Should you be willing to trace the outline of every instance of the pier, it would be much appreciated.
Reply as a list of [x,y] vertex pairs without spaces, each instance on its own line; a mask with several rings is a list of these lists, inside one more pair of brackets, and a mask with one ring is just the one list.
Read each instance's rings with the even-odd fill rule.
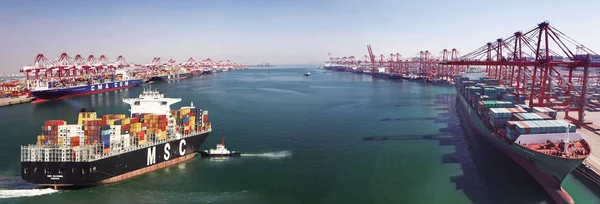
[[8,106],[18,104],[26,103],[30,103],[33,99],[33,97],[21,96],[20,97],[8,98],[0,98],[0,107]]
[[[577,173],[581,174],[588,179],[597,184],[600,184],[600,131],[595,131],[585,128],[581,128],[576,131],[586,140],[586,141],[592,148],[591,155],[576,169]],[[600,121],[600,112],[586,112],[586,119],[592,121]],[[559,112],[558,117],[560,118],[564,118],[564,114]]]

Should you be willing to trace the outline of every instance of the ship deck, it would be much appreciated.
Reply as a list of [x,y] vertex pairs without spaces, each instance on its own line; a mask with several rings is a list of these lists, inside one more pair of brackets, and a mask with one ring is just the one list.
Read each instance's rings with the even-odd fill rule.
[[563,149],[562,148],[564,144],[558,144],[554,143],[550,144],[549,143],[543,144],[530,144],[522,145],[525,147],[532,150],[546,154],[565,158],[584,158],[588,156],[588,153],[582,143],[577,142],[573,142],[569,145],[568,150],[569,154],[566,154],[562,153]]
[[[594,177],[600,178],[600,131],[594,132],[584,128],[580,128],[576,130],[586,141],[590,145],[591,153],[589,157],[583,162],[584,166],[590,170],[589,172],[595,173]],[[600,123],[600,112],[593,112],[585,111],[585,120],[590,121],[596,122],[596,124]],[[564,118],[564,112],[558,112],[557,118]],[[571,115],[577,114],[574,111]]]

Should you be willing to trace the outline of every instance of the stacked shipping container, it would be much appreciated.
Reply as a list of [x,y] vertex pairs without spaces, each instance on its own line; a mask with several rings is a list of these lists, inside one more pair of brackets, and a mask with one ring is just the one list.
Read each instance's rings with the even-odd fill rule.
[[[458,87],[460,87],[460,91],[470,102],[484,122],[492,127],[495,132],[501,135],[505,132],[508,139],[514,140],[522,134],[540,134],[563,133],[567,131],[566,127],[569,123],[563,120],[556,120],[557,111],[546,107],[537,107],[531,108],[525,105],[525,96],[513,94],[515,88],[509,87],[497,86],[500,81],[484,78],[471,80],[470,78],[457,77]],[[568,131],[575,132],[576,128],[573,124]]]
[[48,120],[44,122],[44,126],[42,126],[42,134],[38,136],[38,141],[42,144],[58,144],[58,138],[59,134],[58,131],[58,127],[66,124],[66,121],[62,120]]
[[78,147],[82,145],[97,145],[102,146],[103,153],[108,153],[116,147],[123,147],[141,145],[147,142],[165,140],[169,139],[168,137],[167,130],[170,125],[174,125],[176,130],[184,134],[210,129],[210,124],[208,121],[208,112],[202,109],[192,108],[181,108],[183,109],[171,111],[172,115],[176,120],[174,124],[169,124],[169,118],[167,115],[149,114],[132,114],[132,118],[128,118],[123,114],[109,114],[102,116],[102,119],[96,118],[96,112],[80,112],[77,125],[67,125],[67,122],[63,120],[47,120],[42,128],[42,134],[38,135],[37,140],[37,144],[46,144],[59,145],[62,147]]

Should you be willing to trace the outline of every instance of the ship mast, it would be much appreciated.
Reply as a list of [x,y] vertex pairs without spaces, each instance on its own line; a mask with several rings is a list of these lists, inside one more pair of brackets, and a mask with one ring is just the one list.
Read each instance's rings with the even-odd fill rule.
[[222,146],[224,146],[224,136],[222,136]]

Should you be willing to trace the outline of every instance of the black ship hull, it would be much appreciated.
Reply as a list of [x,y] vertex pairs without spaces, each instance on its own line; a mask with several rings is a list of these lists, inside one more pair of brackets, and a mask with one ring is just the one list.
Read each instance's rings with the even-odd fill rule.
[[192,74],[189,72],[185,73],[171,74],[166,75],[154,76],[150,77],[150,81],[169,81],[183,79],[190,77]]
[[112,156],[88,162],[21,162],[21,175],[24,180],[31,183],[55,187],[78,186],[91,186],[115,182],[130,178],[171,165],[179,163],[193,158],[210,133],[210,131],[200,134],[151,146]]

